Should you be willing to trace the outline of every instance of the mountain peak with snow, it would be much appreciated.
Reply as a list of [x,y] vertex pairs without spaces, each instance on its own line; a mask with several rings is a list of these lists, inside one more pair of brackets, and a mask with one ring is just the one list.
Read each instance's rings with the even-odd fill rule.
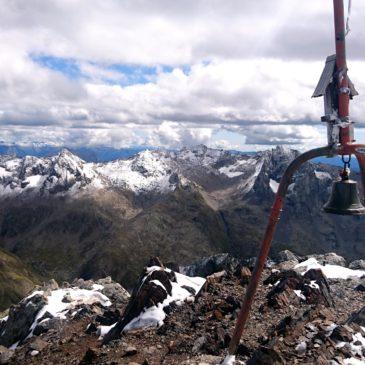
[[[145,150],[138,153],[132,157],[103,163],[87,163],[67,149],[63,149],[55,156],[39,158],[32,156],[27,156],[20,158],[9,156],[0,156],[0,199],[5,196],[18,195],[26,196],[30,194],[67,195],[75,195],[94,192],[101,189],[105,190],[116,189],[124,191],[131,191],[136,194],[152,192],[162,194],[173,191],[178,187],[180,183],[189,184],[211,190],[225,188],[233,189],[247,193],[254,189],[258,189],[257,183],[264,184],[263,189],[270,192],[278,181],[283,170],[299,152],[283,147],[277,147],[271,150],[254,154],[237,154],[220,149],[212,149],[202,144],[191,148],[184,148],[179,151]],[[316,169],[316,176],[323,176],[329,172]],[[267,179],[265,174],[270,174]]]

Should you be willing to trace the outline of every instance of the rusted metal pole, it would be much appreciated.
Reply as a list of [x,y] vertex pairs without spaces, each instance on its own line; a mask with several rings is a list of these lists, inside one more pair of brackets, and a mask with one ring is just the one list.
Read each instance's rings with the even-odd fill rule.
[[[344,7],[343,0],[333,0],[334,12],[335,37],[336,51],[336,59],[338,94],[338,117],[343,120],[349,117],[349,102],[350,98],[349,81],[347,75],[346,48],[346,44],[345,40],[346,36],[344,13]],[[352,142],[353,137],[350,132],[350,127],[342,127],[340,130],[340,144],[344,145]]]
[[264,266],[267,259],[272,241],[278,221],[280,217],[285,197],[293,176],[300,166],[307,161],[316,157],[331,155],[333,152],[330,146],[320,147],[306,152],[296,158],[287,168],[281,179],[279,186],[271,212],[265,234],[250,282],[248,286],[240,312],[236,324],[232,338],[229,347],[228,351],[231,356],[235,354],[246,323],[248,318],[249,314]]

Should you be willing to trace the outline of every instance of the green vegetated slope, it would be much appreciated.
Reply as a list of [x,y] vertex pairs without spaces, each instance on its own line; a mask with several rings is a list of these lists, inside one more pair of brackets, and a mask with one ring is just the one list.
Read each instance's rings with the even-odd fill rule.
[[8,250],[15,253],[41,275],[59,280],[71,280],[76,277],[93,278],[109,275],[127,287],[132,286],[150,255],[158,255],[165,261],[174,261],[180,264],[188,263],[197,258],[215,253],[228,251],[228,240],[221,215],[209,207],[198,192],[177,189],[173,192],[148,203],[141,209],[133,208],[134,203],[117,193],[108,193],[101,197],[86,197],[82,199],[44,199],[37,201],[12,203],[0,209],[1,239],[2,245]]
[[30,269],[26,267],[18,257],[0,248],[0,311],[8,308],[11,304],[16,303],[21,299],[29,292],[33,289],[38,280],[35,274]]

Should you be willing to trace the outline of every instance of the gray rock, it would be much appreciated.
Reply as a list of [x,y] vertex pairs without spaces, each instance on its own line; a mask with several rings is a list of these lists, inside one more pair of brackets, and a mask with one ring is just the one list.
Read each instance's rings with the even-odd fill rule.
[[288,250],[282,250],[284,251],[280,251],[277,256],[278,256],[278,262],[281,263],[287,261],[291,261],[299,263],[298,262],[298,260],[295,254]]
[[118,283],[114,282],[110,276],[102,278],[95,281],[93,280],[75,279],[71,285],[76,286],[82,289],[92,290],[95,289],[95,284],[103,286],[103,289],[96,289],[103,294],[107,296],[111,301],[117,305],[121,305],[127,303],[130,297],[130,295],[127,290],[123,288],[123,286]]
[[294,259],[296,260],[290,260],[281,262],[277,265],[276,266],[279,270],[283,271],[295,269],[293,268],[298,264],[298,260]]
[[50,290],[55,290],[59,289],[59,286],[57,282],[53,279],[52,279],[47,282],[43,284],[42,289],[43,290],[45,291]]
[[11,306],[9,310],[9,315],[8,319],[5,323],[2,334],[0,338],[0,344],[6,347],[10,347],[13,344],[19,341],[21,343],[28,335],[31,327],[34,321],[37,314],[43,307],[47,302],[47,298],[42,294],[36,294],[31,297],[24,298],[18,305]]
[[45,341],[37,337],[31,342],[30,347],[33,351],[34,350],[41,352],[42,350],[48,346],[48,343]]
[[109,276],[107,276],[107,277],[99,279],[96,282],[96,284],[104,285],[108,284],[112,284],[113,282],[111,277]]
[[202,336],[198,338],[197,339],[194,343],[192,350],[192,354],[193,353],[195,354],[201,352],[202,349],[207,342],[207,338],[204,336]]
[[123,286],[118,283],[107,283],[103,284],[99,284],[104,286],[104,287],[101,291],[101,293],[105,295],[114,303],[118,305],[127,303],[130,297],[130,295],[127,290],[122,287]]
[[327,253],[323,255],[310,255],[307,257],[314,257],[320,264],[324,265],[328,264],[329,265],[336,265],[346,267],[346,261],[343,257],[336,254],[336,253],[330,252],[332,253]]
[[71,303],[72,301],[72,299],[70,293],[66,293],[62,299],[62,302],[67,303]]
[[10,360],[14,353],[14,351],[7,348],[1,345],[0,346],[0,364],[8,364]]
[[214,273],[219,272],[224,270],[228,272],[230,271],[233,272],[236,268],[239,263],[237,259],[227,253],[222,253],[224,254],[219,254],[208,257],[205,257],[196,261],[190,266],[183,267],[181,271],[186,275],[191,276],[199,276],[206,277]]
[[40,334],[48,332],[50,330],[54,330],[59,333],[63,326],[64,320],[61,319],[57,317],[54,318],[48,319],[47,319],[38,323],[36,327],[34,328],[33,333],[35,336],[39,336]]
[[200,355],[196,357],[194,357],[181,363],[181,365],[216,365],[221,363],[222,361],[222,357],[215,356],[211,355]]
[[365,292],[365,285],[361,284],[357,285],[354,289],[354,290],[362,292]]
[[72,286],[75,286],[80,288],[81,289],[91,289],[92,284],[91,281],[84,281],[86,280],[79,278],[81,279],[76,279],[72,282]]
[[348,323],[356,323],[361,326],[365,326],[365,307],[362,308],[362,309],[357,312],[352,314],[348,320]]
[[360,260],[362,259],[353,261],[349,264],[349,268],[351,269],[358,270],[365,270],[365,260]]
[[136,348],[132,346],[128,346],[126,349],[124,354],[123,357],[127,357],[135,355],[137,353],[137,349]]

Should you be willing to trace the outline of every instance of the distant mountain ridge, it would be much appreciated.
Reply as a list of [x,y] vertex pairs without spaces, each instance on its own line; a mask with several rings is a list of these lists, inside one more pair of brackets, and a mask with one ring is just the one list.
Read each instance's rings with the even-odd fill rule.
[[34,143],[27,145],[8,144],[0,143],[0,155],[10,155],[21,158],[26,156],[43,157],[49,157],[58,154],[62,149],[66,148],[79,157],[88,162],[104,162],[132,156],[148,148],[147,146],[127,147],[118,149],[110,147],[97,146],[93,147],[78,147],[56,146],[43,143]]
[[[223,150],[210,149],[203,145],[190,149],[183,149],[176,152],[172,151],[148,150],[140,152],[132,157],[103,163],[88,163],[64,148],[56,156],[39,158],[32,156],[27,156],[20,158],[7,155],[0,156],[0,198],[20,194],[24,196],[34,193],[45,194],[75,194],[84,192],[92,194],[95,190],[106,189],[119,189],[132,192],[137,194],[147,192],[165,193],[173,190],[180,184],[189,184],[207,185],[207,190],[216,188],[208,186],[214,176],[215,185],[233,186],[242,184],[243,190],[250,191],[263,163],[263,159],[269,152],[252,155],[239,155]],[[292,151],[278,148],[282,154],[292,159],[295,155]]]
[[[119,159],[125,159],[133,156],[145,150],[156,150],[156,148],[143,146],[127,147],[117,149],[117,148],[102,146],[78,147],[56,146],[41,142],[37,142],[27,145],[8,144],[0,142],[0,155],[10,155],[21,158],[26,156],[43,157],[48,157],[56,155],[62,151],[62,149],[66,149],[87,162],[107,162]],[[342,166],[342,162],[340,157],[333,157],[331,158],[318,158],[314,160],[314,162],[328,164],[334,166]],[[252,155],[258,152],[245,152],[234,150],[229,150],[233,154],[247,154]],[[359,167],[355,158],[352,163],[352,169],[355,171],[359,171]],[[170,151],[174,151],[171,148]]]

